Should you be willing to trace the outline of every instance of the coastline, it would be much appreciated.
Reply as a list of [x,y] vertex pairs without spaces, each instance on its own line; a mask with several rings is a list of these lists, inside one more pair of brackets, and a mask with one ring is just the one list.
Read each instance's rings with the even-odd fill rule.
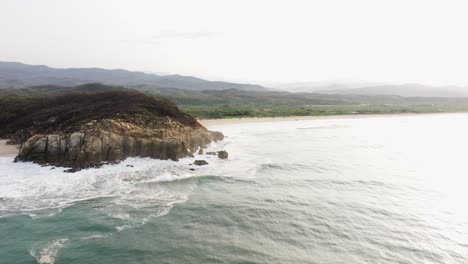
[[18,150],[18,145],[9,145],[5,143],[9,140],[2,140],[4,139],[0,140],[0,157],[14,157],[18,154],[19,148]]
[[419,116],[436,115],[459,114],[468,114],[463,112],[457,112],[453,113],[409,113],[387,114],[367,114],[345,115],[314,116],[296,116],[274,117],[258,117],[236,118],[212,119],[197,119],[203,126],[207,127],[219,125],[228,125],[233,124],[254,123],[274,122],[291,121],[317,120],[338,119],[352,119],[390,117],[400,117]]
[[[347,115],[314,116],[297,116],[275,117],[259,117],[237,118],[213,119],[197,119],[201,124],[206,127],[221,125],[231,125],[249,123],[281,122],[286,121],[320,120],[335,119],[377,118],[386,117],[400,117],[419,116],[436,115],[459,114],[466,114],[468,113],[458,112],[456,113],[420,113],[422,114],[414,113],[386,114],[369,114]],[[4,139],[0,139],[0,157],[15,157],[19,152],[18,145],[9,145],[5,143],[9,140]]]

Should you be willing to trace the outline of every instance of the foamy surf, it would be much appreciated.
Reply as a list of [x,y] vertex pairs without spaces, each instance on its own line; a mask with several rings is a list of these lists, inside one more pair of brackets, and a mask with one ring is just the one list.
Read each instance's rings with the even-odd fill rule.
[[[228,182],[234,181],[231,177],[255,175],[256,165],[248,155],[241,155],[240,150],[231,145],[229,140],[211,145],[206,151],[228,150],[231,155],[230,160],[221,160],[215,155],[195,155],[195,157],[182,159],[177,162],[166,160],[158,160],[147,158],[129,158],[118,164],[106,165],[102,167],[83,170],[73,173],[65,173],[63,168],[44,167],[28,162],[13,163],[10,158],[0,157],[0,219],[24,215],[34,219],[58,216],[64,209],[75,206],[85,210],[91,210],[99,215],[110,217],[115,230],[103,230],[99,232],[75,236],[71,235],[66,239],[54,240],[37,249],[32,249],[30,253],[38,263],[55,263],[58,257],[59,250],[77,241],[109,239],[119,233],[144,226],[153,218],[167,215],[175,205],[188,201],[195,188],[200,184],[217,179]],[[205,166],[190,165],[197,159],[207,160],[209,164]]]
[[[132,221],[131,209],[160,208],[151,214],[155,215],[166,214],[173,204],[185,202],[195,186],[195,182],[190,180],[205,175],[238,175],[239,168],[245,169],[244,176],[254,172],[254,165],[247,167],[242,159],[234,157],[228,161],[220,160],[215,156],[207,155],[197,155],[192,158],[184,158],[177,162],[166,160],[158,160],[147,158],[129,158],[119,164],[107,165],[102,167],[83,170],[73,173],[65,173],[63,168],[44,167],[28,162],[12,163],[10,158],[0,157],[0,218],[23,214],[35,218],[52,216],[61,212],[64,208],[87,201],[97,201],[101,199],[107,199],[104,205],[99,206],[99,210],[113,217]],[[229,141],[212,144],[206,151],[210,151],[229,148]],[[206,166],[200,166],[189,165],[197,159],[205,159],[210,163]],[[175,188],[171,182],[177,182],[177,188]]]
[[54,264],[56,260],[56,257],[58,253],[61,248],[65,247],[69,240],[70,239],[64,238],[62,239],[58,239],[50,242],[46,244],[44,248],[42,248],[37,254],[34,249],[31,249],[30,254],[31,256],[35,258],[38,264]]

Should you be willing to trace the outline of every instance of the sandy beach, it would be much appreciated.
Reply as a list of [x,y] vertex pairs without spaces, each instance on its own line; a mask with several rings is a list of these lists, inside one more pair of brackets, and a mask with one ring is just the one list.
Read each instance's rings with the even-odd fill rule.
[[18,146],[16,145],[8,145],[6,144],[7,140],[0,140],[0,157],[5,157],[16,156],[18,153]]
[[346,119],[365,118],[388,117],[416,116],[431,115],[461,114],[467,114],[465,113],[430,113],[418,114],[412,113],[404,114],[400,113],[398,114],[385,114],[351,115],[341,115],[319,116],[299,116],[277,117],[269,117],[247,118],[236,118],[214,119],[199,119],[198,121],[203,125],[207,127],[218,125],[234,124],[245,123],[256,123],[269,122],[290,121],[313,120],[338,119]]

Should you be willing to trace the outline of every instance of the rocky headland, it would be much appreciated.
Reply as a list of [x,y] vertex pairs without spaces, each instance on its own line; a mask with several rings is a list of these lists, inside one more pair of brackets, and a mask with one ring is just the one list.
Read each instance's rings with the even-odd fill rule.
[[9,114],[4,113],[0,119],[0,137],[9,138],[12,143],[21,144],[16,161],[31,161],[36,163],[56,166],[69,167],[73,170],[99,166],[105,163],[113,163],[121,161],[128,157],[146,157],[176,160],[180,158],[190,156],[194,153],[206,147],[210,142],[222,140],[224,136],[219,132],[209,131],[199,123],[191,116],[179,110],[175,104],[163,98],[155,96],[150,96],[134,91],[109,90],[103,92],[70,94],[61,96],[33,98],[17,109],[8,108]]

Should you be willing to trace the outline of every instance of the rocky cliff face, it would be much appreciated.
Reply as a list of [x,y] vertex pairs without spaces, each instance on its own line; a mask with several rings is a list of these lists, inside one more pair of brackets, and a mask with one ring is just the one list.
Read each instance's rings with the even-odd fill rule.
[[159,159],[169,159],[173,160],[192,155],[192,153],[200,148],[205,148],[210,142],[224,139],[220,132],[212,132],[202,128],[193,128],[184,126],[167,118],[168,124],[163,128],[159,127],[145,126],[116,119],[93,120],[74,132],[66,134],[37,134],[31,137],[23,144],[17,157],[17,161],[33,161],[37,163],[71,167],[77,169],[98,166],[104,162],[118,162],[128,157],[149,157]]
[[81,98],[78,102],[66,102],[71,97],[57,98],[50,102],[53,103],[49,108],[46,103],[41,102],[35,119],[30,120],[30,115],[24,117],[28,122],[17,117],[16,126],[9,123],[4,130],[12,133],[10,137],[14,140],[23,142],[16,161],[31,161],[41,164],[69,167],[76,169],[98,166],[107,162],[118,162],[128,157],[146,157],[176,160],[183,157],[190,156],[193,152],[206,147],[210,142],[222,140],[224,136],[219,132],[209,131],[201,125],[192,117],[182,112],[173,104],[161,98],[147,96],[143,94],[131,92],[107,92],[98,94],[75,95]]

